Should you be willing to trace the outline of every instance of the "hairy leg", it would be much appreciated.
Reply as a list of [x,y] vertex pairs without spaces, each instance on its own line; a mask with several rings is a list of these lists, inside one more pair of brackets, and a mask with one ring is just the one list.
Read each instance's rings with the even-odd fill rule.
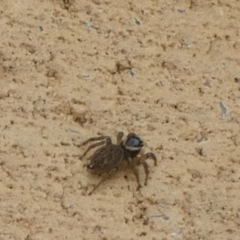
[[135,160],[137,164],[142,164],[140,163],[150,158],[151,159],[154,161],[154,165],[157,166],[157,159],[154,153],[150,152],[149,152],[145,154],[135,158]]
[[112,141],[110,137],[108,136],[102,136],[98,137],[94,137],[90,138],[77,146],[79,147],[84,146],[88,144],[90,142],[102,140],[101,142],[90,145],[80,158],[84,157],[91,149],[105,144],[108,145],[108,144],[112,144]]
[[145,154],[140,156],[141,157],[136,157],[134,160],[136,165],[142,164],[143,165],[146,177],[145,178],[145,183],[143,184],[147,185],[147,183],[149,175],[149,169],[148,165],[146,161],[149,158],[151,158],[154,162],[155,167],[157,164],[157,160],[156,155],[151,152],[149,152]]
[[145,178],[145,182],[144,184],[146,187],[148,179],[149,175],[149,169],[147,168],[149,168],[147,163],[144,161],[142,161],[141,164],[143,165],[146,177]]
[[94,148],[105,144],[106,142],[107,141],[103,141],[96,143],[89,146],[86,150],[80,157],[80,159],[84,157],[90,150]]
[[120,145],[122,141],[123,135],[124,135],[123,132],[119,132],[117,135],[117,145]]
[[102,140],[106,140],[106,144],[111,144],[112,142],[111,137],[107,136],[100,136],[98,137],[94,137],[90,138],[77,146],[80,147],[85,145],[89,143],[89,142]]
[[139,174],[137,169],[135,165],[135,161],[132,160],[134,159],[128,158],[128,160],[127,160],[136,178],[138,184],[137,191],[140,187],[141,189],[140,179],[139,178]]
[[91,195],[104,181],[109,178],[111,174],[115,171],[117,171],[117,169],[115,168],[113,169],[106,173],[107,174],[100,179],[100,180],[89,193],[88,195]]

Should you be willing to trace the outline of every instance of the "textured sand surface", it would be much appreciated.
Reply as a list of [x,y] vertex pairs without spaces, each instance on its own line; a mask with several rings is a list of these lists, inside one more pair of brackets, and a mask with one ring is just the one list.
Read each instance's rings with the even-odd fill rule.
[[[142,239],[151,240],[166,239],[238,240],[240,235],[240,130],[240,2],[236,0],[213,0],[209,1],[193,0],[118,1],[102,0],[79,1],[65,0],[13,0],[2,0],[0,8],[0,129],[0,240],[14,239],[19,240],[77,239],[128,240]],[[154,152],[158,158],[158,166],[154,167],[149,159],[150,175],[149,183],[138,192],[135,177],[129,168],[124,168],[109,179],[90,197],[86,194],[101,177],[86,171],[87,158],[78,159],[85,149],[76,146],[91,136],[110,135],[115,142],[117,131],[136,132],[145,140],[145,150]],[[139,166],[141,183],[145,177],[143,169]]]

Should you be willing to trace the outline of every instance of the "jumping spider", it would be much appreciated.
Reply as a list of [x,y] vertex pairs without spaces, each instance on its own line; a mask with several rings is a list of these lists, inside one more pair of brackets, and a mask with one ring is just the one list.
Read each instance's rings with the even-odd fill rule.
[[149,174],[148,165],[146,159],[150,158],[154,161],[155,167],[157,164],[157,159],[155,155],[151,152],[144,154],[141,151],[144,144],[140,137],[134,133],[129,133],[125,139],[123,139],[123,132],[119,132],[117,135],[117,143],[113,145],[111,137],[107,136],[103,136],[95,137],[90,138],[78,146],[83,146],[95,141],[100,141],[89,146],[80,158],[82,158],[92,149],[96,147],[100,147],[88,158],[91,162],[87,165],[87,169],[92,170],[97,170],[103,171],[107,173],[94,187],[89,194],[90,195],[107,179],[114,170],[118,170],[123,161],[127,161],[137,179],[138,185],[137,190],[141,187],[139,179],[139,174],[136,166],[142,163],[146,176],[145,181],[145,185],[147,185],[148,178]]

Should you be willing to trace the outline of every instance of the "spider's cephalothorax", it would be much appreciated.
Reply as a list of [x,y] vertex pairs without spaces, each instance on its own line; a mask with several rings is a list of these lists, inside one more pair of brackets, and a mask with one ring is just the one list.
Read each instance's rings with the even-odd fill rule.
[[85,156],[92,148],[99,147],[93,154],[90,158],[90,163],[86,166],[90,170],[99,170],[107,172],[106,176],[102,178],[89,194],[93,193],[100,184],[106,180],[113,171],[118,169],[121,164],[124,160],[128,162],[133,172],[137,179],[138,185],[138,189],[141,187],[139,179],[139,175],[136,166],[142,164],[144,168],[146,176],[145,181],[145,185],[147,185],[148,176],[149,174],[148,165],[145,160],[149,158],[153,159],[156,166],[157,164],[157,160],[155,155],[150,152],[145,154],[141,153],[142,147],[144,146],[143,142],[140,137],[133,133],[129,133],[126,138],[122,140],[123,136],[123,132],[119,132],[117,136],[117,143],[113,145],[111,138],[108,136],[103,136],[90,138],[86,141],[81,144],[80,146],[88,144],[90,142],[96,141],[100,141],[89,146],[83,154],[81,158]]
[[123,140],[121,144],[122,147],[125,151],[125,158],[130,157],[134,158],[135,157],[139,154],[141,150],[144,145],[144,144],[141,138],[139,137],[134,133],[131,133],[126,137],[127,138]]

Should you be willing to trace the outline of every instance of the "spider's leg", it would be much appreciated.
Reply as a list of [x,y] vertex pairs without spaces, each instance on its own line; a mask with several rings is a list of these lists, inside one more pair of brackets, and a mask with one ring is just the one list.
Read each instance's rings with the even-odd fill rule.
[[100,180],[89,193],[88,195],[91,195],[104,181],[108,178],[109,178],[112,173],[118,169],[116,168],[113,169],[106,173],[107,174],[100,179]]
[[148,160],[146,159],[151,158],[154,162],[155,167],[157,164],[157,159],[155,155],[156,154],[151,153],[153,152],[149,152],[139,157],[137,157],[134,159],[136,164],[141,164],[143,165],[146,176],[145,181],[145,185],[147,185],[148,178],[149,174],[148,165],[146,161],[144,160]]
[[90,138],[77,146],[80,147],[85,145],[89,143],[89,142],[102,140],[106,140],[106,144],[112,144],[112,142],[111,137],[107,136],[101,136],[99,137],[94,137]]
[[89,146],[83,154],[84,155],[80,156],[80,159],[84,157],[90,150],[94,148],[105,144],[106,142],[105,141],[101,141],[101,142],[96,143]]
[[117,135],[117,145],[120,145],[122,141],[123,135],[124,135],[123,132],[119,132]]
[[150,152],[149,152],[145,154],[140,156],[141,157],[136,157],[135,159],[137,160],[137,164],[139,164],[143,161],[147,160],[149,158],[153,160],[154,162],[154,166],[157,166],[157,159],[154,153]]
[[139,174],[137,169],[135,165],[135,160],[134,162],[132,158],[128,158],[128,160],[127,160],[136,178],[138,184],[137,191],[140,187],[141,189],[140,179],[139,178]]
[[147,183],[149,174],[148,164],[144,161],[142,161],[141,164],[143,165],[146,176],[145,179],[145,183],[144,183],[146,187]]

